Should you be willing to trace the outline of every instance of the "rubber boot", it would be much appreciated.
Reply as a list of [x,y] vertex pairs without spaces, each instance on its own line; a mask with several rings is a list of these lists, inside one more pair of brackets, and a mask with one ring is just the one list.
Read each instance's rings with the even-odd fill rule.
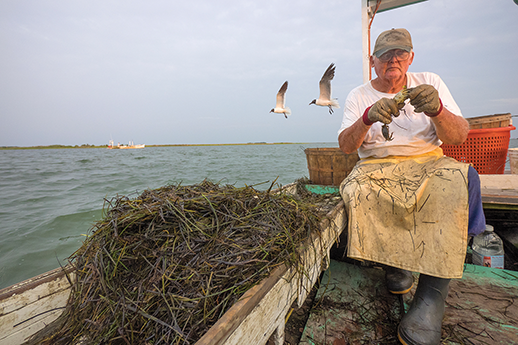
[[411,303],[409,310],[402,319],[398,327],[398,337],[402,344],[407,345],[433,345],[440,344],[442,327],[442,321],[445,310],[445,301],[447,297],[450,279],[439,278],[421,274],[419,280],[415,295]]
[[413,286],[413,279],[412,272],[398,268],[387,266],[384,268],[385,272],[386,285],[390,293],[395,294],[404,294],[410,291]]

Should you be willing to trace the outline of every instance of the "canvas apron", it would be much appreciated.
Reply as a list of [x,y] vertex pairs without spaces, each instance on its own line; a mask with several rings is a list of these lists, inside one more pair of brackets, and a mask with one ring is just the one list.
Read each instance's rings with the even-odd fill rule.
[[468,204],[468,164],[459,162],[443,155],[442,150],[439,148],[433,152],[419,156],[407,157],[393,156],[381,159],[363,159],[357,163],[353,170],[341,184],[340,189],[349,216],[347,254],[351,258],[371,261],[443,278],[461,278],[466,254],[469,209]]

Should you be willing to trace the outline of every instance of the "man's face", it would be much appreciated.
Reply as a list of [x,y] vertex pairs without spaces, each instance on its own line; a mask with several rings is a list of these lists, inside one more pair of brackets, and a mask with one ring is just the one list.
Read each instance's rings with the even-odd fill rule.
[[375,70],[376,75],[381,79],[390,80],[396,80],[404,76],[406,73],[413,60],[414,54],[413,52],[407,52],[403,50],[398,49],[394,49],[389,51],[382,55],[378,58],[374,56],[370,57],[371,66],[373,66]]

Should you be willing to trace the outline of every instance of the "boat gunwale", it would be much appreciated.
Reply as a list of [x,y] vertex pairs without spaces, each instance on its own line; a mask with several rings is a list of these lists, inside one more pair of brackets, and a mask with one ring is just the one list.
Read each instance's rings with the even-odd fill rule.
[[75,267],[69,264],[68,265],[54,269],[23,281],[13,285],[7,287],[0,290],[0,301],[2,301],[13,296],[14,295],[18,295],[30,290],[40,285],[54,280],[62,277],[66,275],[69,283],[73,284],[68,276],[71,273],[75,271]]

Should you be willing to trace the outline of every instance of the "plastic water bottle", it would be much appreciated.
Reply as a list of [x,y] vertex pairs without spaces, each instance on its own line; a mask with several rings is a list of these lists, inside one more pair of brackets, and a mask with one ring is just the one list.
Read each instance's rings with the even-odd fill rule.
[[494,232],[494,228],[490,225],[486,225],[486,228],[484,232],[474,237],[472,247],[473,252],[472,257],[473,264],[488,267],[503,269],[504,267],[504,251],[502,239]]

